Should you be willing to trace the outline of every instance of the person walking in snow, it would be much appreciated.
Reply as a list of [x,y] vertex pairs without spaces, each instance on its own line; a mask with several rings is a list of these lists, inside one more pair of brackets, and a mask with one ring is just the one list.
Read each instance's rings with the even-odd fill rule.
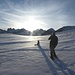
[[55,32],[51,33],[53,34],[47,39],[50,40],[50,46],[49,44],[50,50],[50,55],[51,55],[50,57],[53,61],[55,56],[56,59],[57,57],[57,56],[55,52],[55,47],[57,46],[58,42],[58,38],[55,34]]

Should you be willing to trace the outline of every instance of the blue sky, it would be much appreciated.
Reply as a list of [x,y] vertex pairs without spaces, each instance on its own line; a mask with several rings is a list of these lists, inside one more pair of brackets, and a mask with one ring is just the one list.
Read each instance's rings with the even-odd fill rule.
[[0,0],[0,28],[5,29],[10,28],[8,27],[15,28],[24,28],[28,30],[32,31],[36,29],[41,28],[46,30],[50,28],[54,28],[55,30],[63,26],[74,26],[75,24],[75,0]]

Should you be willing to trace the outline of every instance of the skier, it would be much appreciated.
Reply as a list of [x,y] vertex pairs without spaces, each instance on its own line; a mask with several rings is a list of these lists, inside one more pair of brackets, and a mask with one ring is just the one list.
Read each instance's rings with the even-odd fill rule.
[[55,56],[56,59],[57,57],[57,56],[55,52],[55,50],[54,50],[58,43],[58,38],[55,34],[55,32],[51,33],[53,34],[47,39],[50,40],[50,46],[49,44],[50,48],[50,53],[51,55],[50,57],[53,61]]

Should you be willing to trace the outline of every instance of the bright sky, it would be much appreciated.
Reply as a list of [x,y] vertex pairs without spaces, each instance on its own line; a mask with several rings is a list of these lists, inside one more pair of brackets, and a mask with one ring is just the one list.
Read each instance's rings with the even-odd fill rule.
[[28,30],[32,31],[39,28],[46,29],[44,30],[51,28],[57,29],[63,26],[65,26],[69,25],[67,26],[71,25],[69,26],[73,25],[74,27],[75,23],[75,0],[0,0],[0,28],[5,29],[10,28],[8,27],[15,28],[24,28]]

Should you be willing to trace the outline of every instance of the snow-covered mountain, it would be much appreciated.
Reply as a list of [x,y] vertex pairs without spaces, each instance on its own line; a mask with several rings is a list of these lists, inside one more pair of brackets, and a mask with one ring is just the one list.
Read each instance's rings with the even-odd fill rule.
[[45,32],[46,30],[41,29],[37,29],[33,31],[32,34],[34,36],[39,36]]
[[60,28],[56,31],[58,32],[71,30],[75,30],[75,26],[65,26]]
[[0,29],[0,34],[7,33],[5,30]]
[[51,28],[47,30],[43,33],[41,34],[44,35],[49,35],[53,32],[56,31],[52,28]]
[[[32,34],[34,36],[47,35],[49,35],[56,30],[52,29],[54,28],[49,28],[48,30],[38,29],[37,29],[32,32],[29,31],[23,28],[21,29],[8,28],[7,30],[0,29],[0,34],[10,33],[14,34],[23,35],[31,35]],[[62,27],[55,31],[58,32],[67,31],[71,30],[75,30],[75,26],[66,26]]]
[[25,35],[30,35],[31,33],[31,32],[25,29],[24,28],[20,29],[9,28],[6,30],[0,29],[0,34],[3,34],[8,33],[12,34]]
[[[59,41],[57,46],[55,50],[56,50],[56,53],[58,57],[58,59],[55,59],[53,62],[50,58],[49,49],[49,39],[48,41],[49,36],[24,36],[20,35],[6,34],[0,34],[0,75],[75,75],[75,31],[71,30],[70,32],[66,31],[57,33],[56,34],[58,37]],[[38,39],[40,42],[40,46],[35,46],[35,45],[37,42]]]

